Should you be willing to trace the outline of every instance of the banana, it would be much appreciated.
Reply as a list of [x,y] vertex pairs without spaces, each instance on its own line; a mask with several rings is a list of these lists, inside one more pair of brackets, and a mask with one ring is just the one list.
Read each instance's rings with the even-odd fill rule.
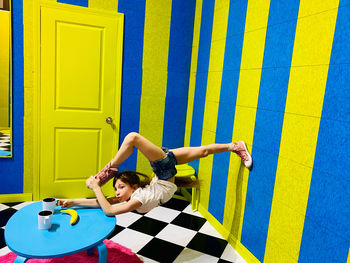
[[73,209],[67,209],[65,210],[60,210],[61,213],[66,213],[71,215],[70,224],[73,225],[76,223],[79,217],[77,211]]

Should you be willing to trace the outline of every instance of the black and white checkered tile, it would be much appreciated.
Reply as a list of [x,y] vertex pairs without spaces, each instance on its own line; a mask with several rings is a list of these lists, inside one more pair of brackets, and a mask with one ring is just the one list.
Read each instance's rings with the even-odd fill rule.
[[7,134],[0,132],[0,153],[4,153],[2,154],[5,155],[9,154],[11,150],[10,135],[11,134]]
[[[173,198],[167,203],[152,210],[145,214],[141,214],[134,212],[123,214],[117,216],[117,224],[114,231],[110,236],[109,239],[131,249],[135,253],[145,262],[153,263],[156,262],[203,262],[207,263],[216,262],[232,262],[241,263],[246,262],[198,212],[192,212],[189,202]],[[9,218],[19,209],[32,202],[26,202],[22,203],[10,203],[0,204],[0,256],[9,252],[4,239],[4,227]]]

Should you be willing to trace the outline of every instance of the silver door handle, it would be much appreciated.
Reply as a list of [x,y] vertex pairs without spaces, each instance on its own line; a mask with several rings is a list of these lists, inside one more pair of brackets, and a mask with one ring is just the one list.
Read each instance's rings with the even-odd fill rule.
[[106,121],[107,124],[112,124],[113,120],[111,117],[107,117],[105,121]]

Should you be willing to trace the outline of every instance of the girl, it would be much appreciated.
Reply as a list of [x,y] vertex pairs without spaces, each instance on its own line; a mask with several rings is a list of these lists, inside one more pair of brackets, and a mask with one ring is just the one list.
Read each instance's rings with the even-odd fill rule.
[[[101,207],[107,216],[112,216],[134,210],[144,214],[153,208],[170,200],[173,195],[176,191],[178,186],[185,186],[175,181],[176,170],[175,165],[185,164],[194,160],[205,157],[212,154],[231,151],[237,154],[242,160],[245,166],[249,169],[252,167],[252,159],[243,141],[235,143],[223,144],[214,144],[197,147],[184,147],[171,150],[158,147],[139,134],[132,132],[126,136],[117,154],[98,174],[87,179],[86,183],[87,187],[94,191],[97,199],[85,199],[59,200],[58,205],[62,205],[62,208],[76,206],[80,206]],[[125,171],[118,173],[118,167],[132,154],[134,147],[138,148],[141,152],[150,162],[152,169],[156,175],[150,182],[149,177],[143,174],[131,171]],[[106,182],[114,176],[113,184],[115,191],[115,197],[105,198],[100,186]],[[113,204],[125,202],[116,206],[112,206]],[[142,182],[140,176],[144,179]]]

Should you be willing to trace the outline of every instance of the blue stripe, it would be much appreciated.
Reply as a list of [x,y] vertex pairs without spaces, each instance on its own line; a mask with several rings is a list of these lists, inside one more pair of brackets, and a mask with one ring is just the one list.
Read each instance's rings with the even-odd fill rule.
[[172,7],[170,31],[168,65],[167,88],[165,104],[163,135],[163,145],[169,148],[174,148],[183,147],[186,122],[188,95],[188,86],[190,74],[191,54],[192,49],[193,31],[195,11],[195,0],[178,0],[172,2]]
[[[200,35],[198,51],[197,67],[197,71],[195,89],[192,119],[191,131],[190,146],[199,146],[201,145],[205,104],[207,83],[210,55],[211,42],[213,21],[215,1],[213,0],[203,0],[202,9],[201,20]],[[199,160],[192,161],[190,164],[196,171],[198,174]]]
[[[118,5],[118,11],[124,14],[124,39],[123,62],[122,84],[121,105],[120,125],[119,144],[120,146],[126,135],[131,132],[139,132],[140,105],[142,86],[142,74],[143,52],[144,21],[145,19],[145,0],[135,0],[131,5],[129,0],[119,0]],[[121,165],[120,170],[126,169],[131,170],[136,170],[137,158],[137,153],[136,151]]]
[[254,167],[250,174],[249,178],[241,240],[242,244],[258,259],[263,262],[267,235],[276,173],[281,135],[290,70],[296,25],[298,13],[299,1],[289,0],[282,3],[278,0],[272,0],[270,4],[269,19],[265,43],[265,49],[259,94],[258,105],[256,116],[252,153],[254,160]]
[[12,76],[13,80],[12,99],[13,106],[11,110],[13,111],[12,126],[12,143],[13,157],[11,158],[1,159],[1,164],[0,175],[2,182],[0,189],[0,194],[6,194],[23,193],[23,127],[24,105],[24,73],[23,66],[24,68],[23,57],[23,2],[19,0],[17,1],[12,1],[12,51],[13,71]]
[[[232,141],[232,133],[234,120],[238,85],[241,61],[247,5],[247,0],[243,1],[234,1],[230,3],[228,20],[225,52],[221,86],[216,135],[216,143],[227,143]],[[224,214],[228,173],[230,160],[230,152],[223,153],[214,155],[213,162],[209,203],[209,211],[219,222],[223,223],[223,218]]]
[[[330,62],[321,118],[310,189],[299,257],[299,262],[314,262],[321,258],[323,262],[347,262],[350,240],[350,229],[349,225],[350,211],[350,180],[349,176],[350,144],[350,92],[349,88],[350,76],[350,39],[346,36],[350,35],[350,6],[338,9],[337,19]],[[340,0],[340,5],[344,6],[344,2]]]
[[87,7],[88,7],[88,0],[57,0],[58,3],[62,3],[74,5],[78,6]]

